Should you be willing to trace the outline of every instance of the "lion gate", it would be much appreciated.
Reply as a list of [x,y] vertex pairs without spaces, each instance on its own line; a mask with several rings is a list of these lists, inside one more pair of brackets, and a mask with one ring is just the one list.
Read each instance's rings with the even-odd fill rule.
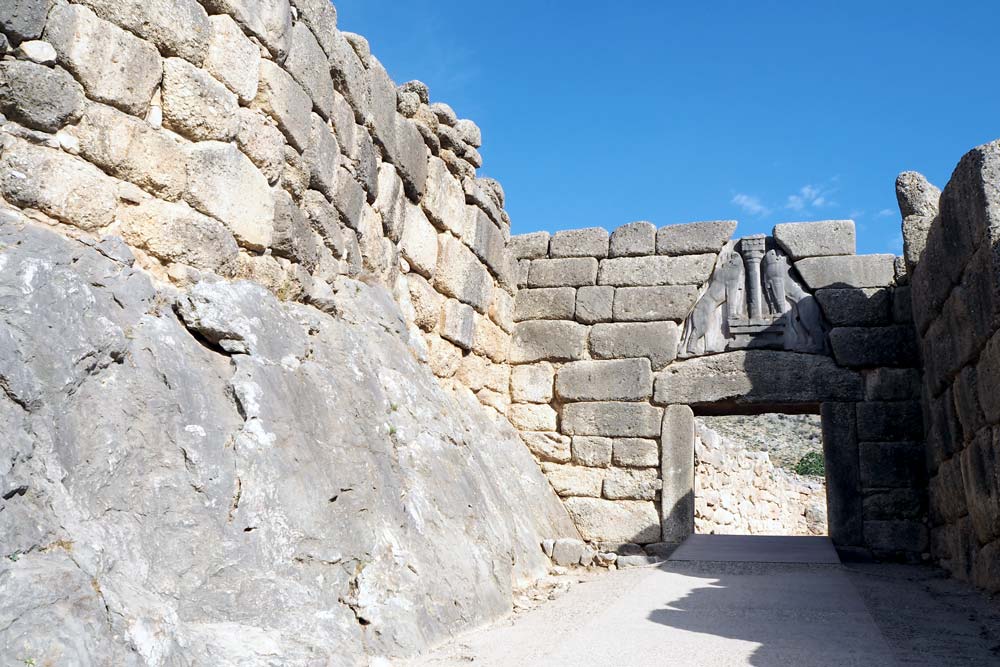
[[865,549],[881,556],[916,556],[927,550],[925,463],[917,349],[904,264],[892,255],[856,255],[854,223],[850,221],[780,224],[770,236],[732,237],[737,223],[719,220],[658,228],[647,222],[630,223],[610,233],[600,228],[522,235],[511,240],[520,267],[511,350],[511,417],[586,539],[608,550],[625,544],[678,543],[694,530],[694,443],[696,414],[821,413],[827,475],[829,532],[838,548]]

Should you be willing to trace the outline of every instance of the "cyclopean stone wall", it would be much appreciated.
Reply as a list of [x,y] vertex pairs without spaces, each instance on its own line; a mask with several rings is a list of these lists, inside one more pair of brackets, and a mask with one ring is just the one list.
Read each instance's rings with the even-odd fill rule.
[[778,225],[773,236],[730,241],[736,223],[724,221],[657,227],[645,222],[631,223],[609,233],[600,228],[516,236],[511,240],[519,265],[511,351],[512,423],[519,429],[586,539],[604,546],[626,543],[677,542],[693,531],[694,411],[709,413],[787,411],[822,412],[828,476],[830,531],[838,545],[917,557],[927,548],[918,361],[903,263],[890,255],[855,256],[854,225],[846,221]]
[[788,472],[774,465],[767,451],[749,451],[739,442],[723,436],[697,419],[695,439],[695,531],[700,534],[793,535],[809,536],[827,535],[825,486],[819,480]]
[[943,193],[913,172],[902,174],[897,183],[907,257],[913,273],[913,309],[924,358],[924,388],[932,554],[955,575],[994,591],[1000,591],[1000,340],[1000,266],[997,259],[1000,240],[1000,141],[978,147],[961,159]]
[[383,285],[393,293],[436,375],[466,383],[484,404],[504,414],[508,400],[506,357],[515,287],[506,241],[511,229],[500,184],[475,175],[482,162],[480,128],[442,103],[431,104],[426,86],[416,81],[396,87],[362,36],[337,30],[336,9],[327,1],[164,0],[141,2],[11,0],[0,19],[7,55],[0,65],[0,110],[4,124],[0,177],[0,197],[68,235],[120,235],[135,251],[139,265],[164,281],[184,288],[209,275],[259,282],[280,298],[326,307],[343,275]]

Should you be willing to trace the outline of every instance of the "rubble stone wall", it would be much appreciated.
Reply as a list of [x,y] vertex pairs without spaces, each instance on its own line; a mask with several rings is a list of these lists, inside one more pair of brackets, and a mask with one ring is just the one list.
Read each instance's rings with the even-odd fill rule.
[[791,410],[822,411],[832,537],[838,545],[918,557],[926,548],[920,389],[917,350],[902,259],[887,255],[855,255],[854,225],[849,220],[778,225],[761,247],[777,247],[792,261],[795,283],[819,304],[823,324],[822,353],[809,354],[777,349],[726,349],[719,353],[691,354],[682,339],[685,323],[706,293],[737,224],[720,220],[657,228],[649,222],[630,223],[609,233],[598,228],[514,236],[511,243],[519,266],[511,352],[512,419],[585,537],[602,548],[628,543],[678,542],[694,530],[694,413],[761,412]]
[[897,183],[907,256],[913,275],[913,309],[924,361],[924,391],[932,555],[956,576],[993,591],[1000,591],[1000,332],[1000,254],[1000,141],[977,147],[961,159],[943,193],[916,173],[903,173]]
[[338,30],[336,9],[326,0],[164,0],[118,3],[105,0],[10,0],[0,16],[1,50],[8,52],[0,66],[0,198],[67,235],[95,237],[121,235],[134,250],[143,268],[181,288],[211,275],[259,282],[280,298],[327,306],[343,275],[390,288],[422,345],[421,355],[440,378],[456,378],[499,414],[507,411],[509,378],[505,354],[511,330],[515,283],[506,243],[511,231],[499,183],[479,177],[481,132],[471,120],[460,120],[447,104],[431,103],[427,87],[416,81],[397,87],[362,36]]
[[768,453],[748,450],[738,442],[722,436],[699,420],[696,424],[695,457],[695,529],[698,534],[789,535],[814,536],[827,534],[826,502],[825,485],[819,480],[787,472],[773,464]]

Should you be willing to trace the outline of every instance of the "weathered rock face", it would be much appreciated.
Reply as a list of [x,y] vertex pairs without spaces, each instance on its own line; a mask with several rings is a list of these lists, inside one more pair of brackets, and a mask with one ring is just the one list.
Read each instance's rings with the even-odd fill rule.
[[73,242],[5,211],[0,224],[0,410],[6,443],[0,462],[0,531],[5,536],[0,564],[0,654],[84,665],[258,664],[365,664],[370,656],[410,654],[462,628],[508,612],[512,588],[544,573],[548,563],[538,546],[542,538],[577,535],[573,525],[511,426],[490,419],[467,389],[444,390],[417,356],[405,323],[387,291],[345,279],[328,305],[335,317],[311,307],[281,302],[254,283],[201,282],[185,293],[153,286],[121,241]]
[[[997,554],[1000,549],[1000,449],[997,430],[1000,423],[1000,300],[997,289],[999,273],[997,247],[1000,240],[1000,141],[978,147],[963,157],[942,193],[914,172],[902,174],[897,184],[901,212],[910,226],[904,226],[908,263],[913,264],[912,303],[924,364],[923,389],[930,504],[931,548],[934,557],[957,576],[993,591],[1000,591]],[[901,477],[914,473],[901,463],[894,470]],[[885,457],[899,457],[899,452],[886,452]]]

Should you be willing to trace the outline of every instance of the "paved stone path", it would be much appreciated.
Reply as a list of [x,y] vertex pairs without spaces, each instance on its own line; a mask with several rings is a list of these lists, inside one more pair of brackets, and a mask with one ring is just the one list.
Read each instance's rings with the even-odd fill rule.
[[555,667],[594,666],[721,667],[725,666],[802,667],[1000,665],[1000,605],[931,567],[830,563],[830,544],[825,540],[698,536],[676,552],[674,558],[658,567],[617,572],[578,584],[561,598],[486,629],[462,637],[415,664],[504,666],[549,665]]

